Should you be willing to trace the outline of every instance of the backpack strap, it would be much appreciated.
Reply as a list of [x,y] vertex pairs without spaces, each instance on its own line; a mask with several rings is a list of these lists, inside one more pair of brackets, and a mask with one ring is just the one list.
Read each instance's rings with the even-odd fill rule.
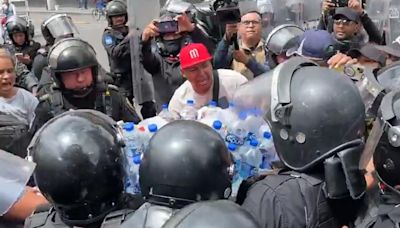
[[120,228],[122,223],[124,222],[128,215],[134,212],[134,210],[128,209],[122,209],[124,210],[120,210],[112,212],[106,216],[101,226],[101,228]]
[[219,94],[220,85],[218,84],[220,84],[219,79],[219,75],[217,70],[213,70],[213,88],[212,93],[213,91],[212,100],[216,102],[217,102],[217,106],[218,106]]

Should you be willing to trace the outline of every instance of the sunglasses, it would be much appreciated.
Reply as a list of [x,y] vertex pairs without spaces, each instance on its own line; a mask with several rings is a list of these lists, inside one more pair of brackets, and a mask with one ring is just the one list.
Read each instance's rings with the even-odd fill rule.
[[341,24],[346,26],[350,24],[352,22],[351,20],[343,19],[335,19],[334,22],[334,24],[339,25]]

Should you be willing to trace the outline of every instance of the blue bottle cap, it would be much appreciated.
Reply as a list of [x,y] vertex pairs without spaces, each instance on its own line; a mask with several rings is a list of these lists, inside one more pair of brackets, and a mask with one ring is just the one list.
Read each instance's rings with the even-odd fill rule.
[[134,129],[134,123],[130,122],[128,122],[123,125],[123,129],[126,131],[133,131]]
[[245,111],[241,111],[239,114],[239,119],[241,120],[245,120],[247,117],[247,113]]
[[213,107],[217,107],[217,102],[212,100],[212,101],[209,102],[209,106]]
[[139,153],[137,156],[136,154],[133,158],[134,165],[135,164],[140,164],[141,162],[141,156]]
[[258,146],[258,140],[254,139],[250,141],[250,145],[254,147]]
[[148,130],[153,133],[156,132],[157,132],[158,128],[156,124],[149,124],[148,126]]
[[231,151],[235,151],[236,149],[236,145],[233,143],[229,143],[228,145],[228,149]]
[[263,133],[263,137],[267,139],[271,139],[272,135],[271,132],[266,131]]
[[220,120],[216,120],[212,123],[214,124],[212,125],[214,129],[219,130],[222,128],[222,122]]
[[168,104],[163,104],[162,107],[162,109],[168,109]]
[[187,100],[187,104],[189,105],[193,105],[194,104],[194,100],[189,100],[191,99]]

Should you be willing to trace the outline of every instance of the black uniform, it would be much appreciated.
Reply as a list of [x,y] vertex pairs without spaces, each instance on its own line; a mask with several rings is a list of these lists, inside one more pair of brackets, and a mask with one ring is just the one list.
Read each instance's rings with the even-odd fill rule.
[[41,48],[38,50],[36,55],[34,59],[33,58],[32,68],[32,72],[39,81],[41,80],[41,79],[43,68],[47,66],[47,60],[48,52],[50,47],[46,46],[46,47]]
[[40,102],[37,107],[35,113],[35,119],[32,125],[32,129],[39,129],[42,125],[55,116],[71,109],[93,109],[104,113],[116,120],[122,120],[128,122],[133,122],[138,123],[140,120],[135,111],[133,106],[118,92],[118,88],[108,84],[107,87],[104,91],[95,91],[87,97],[80,99],[64,96],[61,91],[56,89],[51,93],[39,97]]
[[[106,13],[108,22],[108,26],[104,31],[102,40],[108,56],[110,66],[110,70],[116,85],[120,87],[120,91],[124,96],[128,97],[129,101],[132,101],[134,96],[133,85],[133,79],[131,62],[130,43],[130,37],[128,37],[129,29],[126,25],[114,26],[112,22],[112,17],[117,16],[125,16],[125,23],[128,21],[127,6],[125,1],[116,0],[108,3],[106,7]],[[142,100],[144,101],[139,101],[142,106],[141,113],[144,118],[152,117],[156,115],[155,103],[151,100]],[[142,86],[145,96],[152,95],[152,91],[147,80],[143,80],[146,82],[140,81],[134,81],[140,84],[137,86]]]
[[[400,145],[399,140],[400,135],[399,126],[400,108],[399,103],[400,92],[397,87],[391,92],[387,89],[387,93],[383,98],[379,110],[378,115],[370,134],[367,143],[371,147],[367,147],[366,153],[373,156],[373,162],[375,169],[381,192],[377,215],[373,225],[367,226],[376,228],[380,227],[395,228],[400,226],[400,192],[399,188],[400,182],[399,170],[400,158],[399,154],[400,150]],[[386,78],[386,84],[390,81],[395,84],[393,76],[399,69],[399,65],[395,64],[390,67],[386,68],[378,77]]]
[[[263,85],[263,90],[270,91],[265,100],[276,102],[271,104],[272,110],[266,116],[269,120],[276,150],[286,169],[274,174],[269,175],[251,187],[243,203],[243,207],[250,212],[262,227],[339,227],[348,223],[354,219],[358,204],[357,200],[363,196],[365,189],[365,180],[362,172],[358,169],[360,156],[364,148],[362,139],[364,131],[365,108],[358,90],[349,78],[341,77],[333,71],[318,66],[302,58],[295,57],[277,66],[273,72],[259,77],[273,77],[271,81],[277,80],[277,84]],[[258,81],[248,83],[248,89],[259,87]]]
[[126,37],[129,31],[128,27],[126,26],[116,29],[109,27],[106,28],[103,34],[103,46],[105,47],[108,57],[110,66],[110,70],[113,76],[114,82],[117,86],[119,86],[122,94],[123,94],[131,100],[133,99],[133,91],[132,76],[131,61],[129,39],[130,38]]

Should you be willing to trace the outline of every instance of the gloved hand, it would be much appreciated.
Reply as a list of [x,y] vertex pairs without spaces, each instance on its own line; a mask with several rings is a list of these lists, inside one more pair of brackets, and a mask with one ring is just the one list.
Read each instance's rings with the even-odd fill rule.
[[141,107],[141,112],[143,119],[144,119],[156,116],[156,107],[154,102],[153,101],[149,101],[141,104],[142,108]]

